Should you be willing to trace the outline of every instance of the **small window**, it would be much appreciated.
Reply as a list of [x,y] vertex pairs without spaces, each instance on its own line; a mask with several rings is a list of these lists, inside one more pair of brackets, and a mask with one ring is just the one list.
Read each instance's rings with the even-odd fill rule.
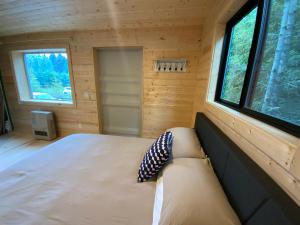
[[227,24],[216,92],[215,100],[220,103],[286,131],[296,136],[300,137],[300,35],[300,1],[278,0],[263,0],[261,1],[249,1]]
[[22,101],[40,102],[57,103],[64,103],[69,104],[73,102],[72,95],[72,91],[70,79],[68,56],[66,50],[67,49],[45,49],[41,50],[36,50],[14,51],[12,54],[13,61],[20,99]]

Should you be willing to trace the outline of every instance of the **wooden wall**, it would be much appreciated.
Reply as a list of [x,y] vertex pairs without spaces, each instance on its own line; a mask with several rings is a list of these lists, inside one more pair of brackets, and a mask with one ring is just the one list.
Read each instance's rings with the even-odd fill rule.
[[[300,139],[283,132],[256,120],[213,102],[216,80],[218,73],[221,50],[226,21],[245,3],[245,1],[231,0],[222,2],[211,11],[211,17],[207,18],[203,31],[202,45],[200,52],[200,57],[199,72],[197,78],[198,83],[196,89],[194,109],[194,116],[197,111],[202,111],[224,132],[247,154],[271,176],[300,206]],[[202,102],[203,88],[209,86],[206,95],[205,103]]]
[[[42,109],[54,111],[56,115],[59,134],[64,135],[81,132],[98,133],[101,129],[101,123],[98,114],[98,103],[94,59],[94,49],[102,47],[131,46],[140,46],[144,48],[143,65],[143,103],[142,136],[147,137],[154,137],[167,128],[177,126],[193,127],[194,117],[197,111],[202,111],[253,159],[299,204],[300,200],[300,140],[294,137],[234,111],[211,102],[214,92],[214,85],[218,71],[220,51],[222,46],[222,37],[226,22],[243,4],[246,0],[229,0],[216,3],[214,8],[210,8],[210,16],[205,20],[203,30],[200,26],[184,27],[131,29],[98,31],[47,33],[40,33],[7,37],[0,40],[0,65],[4,73],[4,82],[12,115],[17,129],[30,130],[30,111],[34,109]],[[20,105],[17,100],[15,84],[12,75],[8,50],[36,45],[51,45],[51,43],[67,43],[70,47],[76,97],[76,106],[72,108],[54,107],[46,107],[27,105]],[[158,74],[153,72],[152,63],[154,58],[187,58],[189,62],[188,72],[184,74],[164,73]]]
[[[58,130],[61,136],[79,132],[98,133],[101,129],[101,121],[98,115],[97,95],[98,91],[96,84],[94,50],[102,47],[133,46],[143,46],[143,101],[142,137],[154,137],[167,128],[177,126],[184,126],[191,127],[193,123],[192,117],[194,105],[194,95],[200,55],[201,37],[201,27],[197,26],[190,27],[156,28],[112,30],[75,32],[38,33],[1,38],[0,53],[0,66],[3,72],[4,83],[12,116],[16,129],[30,130],[30,111],[36,109],[55,111]],[[17,94],[9,57],[9,51],[13,49],[30,48],[37,46],[48,46],[67,43],[70,47],[72,68],[76,98],[76,106],[72,107],[27,105],[18,103]],[[186,58],[189,64],[187,73],[154,73],[152,67],[154,58]]]

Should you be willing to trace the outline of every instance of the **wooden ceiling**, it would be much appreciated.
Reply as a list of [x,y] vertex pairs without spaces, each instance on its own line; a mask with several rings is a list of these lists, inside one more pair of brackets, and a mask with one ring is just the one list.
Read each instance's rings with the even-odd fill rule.
[[217,0],[0,0],[0,36],[36,32],[83,30],[106,29],[134,28],[147,27],[182,26],[197,25],[202,25],[203,20],[209,12],[211,7]]

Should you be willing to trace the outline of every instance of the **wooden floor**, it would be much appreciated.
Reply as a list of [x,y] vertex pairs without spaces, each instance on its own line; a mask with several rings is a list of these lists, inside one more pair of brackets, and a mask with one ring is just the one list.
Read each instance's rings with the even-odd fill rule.
[[0,172],[4,170],[14,164],[24,159],[29,157],[34,154],[38,151],[43,147],[51,143],[52,142],[40,140],[36,140],[32,138],[31,134],[27,134],[15,132],[12,132],[12,133],[0,136]]

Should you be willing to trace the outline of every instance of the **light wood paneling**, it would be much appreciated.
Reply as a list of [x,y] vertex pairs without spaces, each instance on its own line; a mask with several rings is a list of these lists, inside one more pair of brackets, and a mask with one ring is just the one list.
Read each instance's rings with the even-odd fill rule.
[[[221,2],[211,10],[211,16],[204,22],[202,44],[200,52],[200,56],[199,72],[197,76],[197,83],[195,96],[194,117],[196,112],[204,110],[205,114],[251,158],[262,168],[300,205],[300,139],[292,136],[277,129],[216,103],[213,103],[221,53],[222,43],[226,22],[246,1],[231,0]],[[207,89],[207,93],[203,95],[203,89]],[[207,88],[209,82],[209,90]]]
[[[54,111],[57,116],[59,135],[65,135],[78,132],[88,132],[97,133],[101,128],[98,115],[97,87],[95,81],[94,49],[101,47],[120,47],[136,46],[144,48],[143,69],[143,93],[142,136],[147,137],[154,137],[167,128],[177,126],[193,127],[194,118],[196,111],[202,111],[235,142],[273,178],[296,202],[300,202],[300,140],[248,117],[206,101],[213,99],[214,87],[207,88],[210,74],[210,84],[214,83],[218,72],[220,51],[222,44],[222,34],[227,20],[244,4],[245,0],[214,1],[176,0],[148,1],[129,0],[125,1],[93,1],[93,3],[67,0],[61,1],[13,1],[5,0],[0,3],[0,36],[10,34],[38,31],[96,29],[109,29],[101,31],[34,33],[23,35],[4,37],[0,39],[0,65],[3,72],[4,83],[13,117],[17,129],[30,129],[30,111],[34,109],[49,110]],[[16,96],[16,91],[8,55],[8,51],[13,48],[26,48],[26,46],[58,42],[69,43],[70,47],[76,96],[76,108],[58,108],[23,105],[19,105]],[[152,67],[153,60],[157,58],[174,58],[187,58],[189,63],[187,73],[154,73]],[[123,28],[117,30],[111,28]]]
[[210,8],[218,0],[122,0],[92,0],[87,1],[77,0],[34,0],[20,1],[2,0],[0,3],[0,36],[24,33],[75,30],[87,30],[108,29],[158,27],[164,27],[201,25]]
[[209,103],[205,105],[205,114],[249,156],[273,178],[300,206],[300,186],[299,171],[292,168],[299,168],[299,139],[292,137],[287,134],[279,135],[274,135],[271,131],[275,128],[268,127],[267,124],[265,129],[262,129],[261,126],[256,126],[253,121],[249,122],[245,116],[236,114],[233,112],[231,113],[219,106],[215,106]]
[[[29,130],[31,125],[30,116],[30,110],[52,110],[56,115],[58,131],[61,136],[79,132],[98,133],[101,128],[99,120],[97,104],[97,97],[98,89],[96,83],[94,57],[94,49],[102,47],[128,47],[132,46],[143,47],[144,51],[143,62],[142,136],[147,137],[156,137],[161,132],[168,128],[176,126],[184,126],[191,127],[193,123],[192,117],[194,101],[194,94],[198,69],[201,41],[201,27],[197,26],[190,27],[154,28],[132,29],[101,31],[54,33],[42,33],[14,36],[2,38],[4,45],[0,45],[0,66],[3,71],[5,87],[13,118],[16,128]],[[51,46],[51,43],[69,43],[74,82],[76,106],[70,108],[45,106],[20,105],[17,100],[15,84],[12,75],[9,56],[9,50],[44,45]],[[188,71],[184,73],[154,73],[153,60],[157,58],[186,58],[188,62]]]
[[[200,52],[196,50],[191,51],[183,50],[168,51],[156,50],[144,50],[144,117],[143,136],[148,137],[152,137],[165,130],[166,127],[185,126],[191,127],[193,123],[191,113],[193,108],[196,76]],[[153,60],[157,58],[186,58],[188,61],[188,66],[187,73],[153,73]]]

